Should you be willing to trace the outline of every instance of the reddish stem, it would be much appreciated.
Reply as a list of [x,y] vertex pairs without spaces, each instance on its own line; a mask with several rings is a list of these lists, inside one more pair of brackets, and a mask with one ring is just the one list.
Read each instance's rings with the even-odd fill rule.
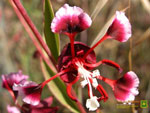
[[68,69],[66,69],[60,72],[53,76],[49,79],[45,81],[41,84],[42,86],[42,88],[48,83],[52,80],[59,76],[64,74],[65,73],[70,71],[69,67]]
[[29,17],[26,11],[20,1],[21,0],[12,0],[15,5],[17,8],[17,9],[23,17],[26,22],[29,26],[32,31],[39,42],[43,48],[50,58],[53,64],[56,65],[56,60],[55,62],[54,58],[50,52],[49,48],[48,47],[43,40],[42,37],[33,23]]
[[2,77],[4,83],[8,91],[12,97],[14,102],[16,101],[16,98],[13,91],[9,86],[6,79],[4,78],[6,77]]
[[51,64],[48,58],[47,59],[45,55],[44,55],[42,50],[40,46],[39,45],[39,44],[34,37],[34,36],[30,29],[29,28],[29,27],[20,13],[14,5],[14,4],[15,3],[11,2],[15,12],[16,12],[17,15],[22,24],[29,35],[31,39],[33,42],[33,43],[37,49],[41,56],[50,68],[55,72],[56,72],[56,70]]
[[89,53],[93,51],[95,47],[96,47],[102,42],[108,38],[108,35],[106,33],[93,47],[89,49],[83,57],[85,59]]

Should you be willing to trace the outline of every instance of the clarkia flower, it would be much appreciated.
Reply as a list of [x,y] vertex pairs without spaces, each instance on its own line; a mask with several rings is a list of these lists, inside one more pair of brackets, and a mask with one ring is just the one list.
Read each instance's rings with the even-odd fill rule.
[[[86,105],[89,110],[95,110],[100,106],[98,102],[98,101],[102,100],[106,101],[108,98],[108,96],[106,92],[102,87],[100,84],[98,84],[97,78],[99,78],[100,74],[99,70],[95,70],[91,72],[92,69],[102,64],[107,64],[116,68],[120,71],[121,70],[122,70],[119,65],[112,61],[108,60],[103,60],[97,63],[96,62],[96,57],[94,51],[90,52],[86,58],[84,60],[84,56],[85,54],[90,48],[86,45],[80,42],[76,42],[74,43],[75,51],[75,56],[73,59],[72,57],[70,44],[67,44],[62,51],[61,55],[59,56],[58,63],[58,69],[60,72],[66,69],[70,70],[69,71],[59,76],[64,82],[68,83],[67,88],[67,92],[69,97],[73,100],[78,101],[73,95],[72,97],[71,91],[72,85],[76,83],[79,79],[81,76],[82,82],[81,80],[81,85],[83,88],[87,85],[88,86],[88,90],[89,98],[86,102]],[[102,96],[101,97],[97,97],[93,95],[92,87],[99,91]]]
[[75,34],[80,32],[90,27],[90,26],[92,22],[91,18],[80,8],[75,6],[73,7],[72,7],[67,4],[66,4],[58,10],[55,15],[55,17],[52,22],[51,24],[51,28],[53,32],[57,33],[61,33],[66,34],[68,35],[72,33]]
[[139,83],[139,78],[137,76],[133,71],[130,71],[125,74],[124,75],[124,76],[117,80],[113,80],[106,78],[102,76],[98,76],[97,78],[104,81],[105,82],[111,86],[114,93],[115,98],[119,101],[124,102],[130,102],[134,100],[136,95],[138,95],[139,92],[137,88],[138,87],[140,82]]
[[27,75],[23,75],[22,72],[23,71],[18,71],[20,72],[12,73],[11,73],[7,75],[3,75],[1,76],[2,80],[2,87],[8,90],[13,97],[13,98],[17,98],[18,92],[18,91],[13,90],[13,85],[16,84],[21,84],[26,81],[27,81],[28,77]]
[[[139,80],[136,74],[132,71],[128,72],[121,78],[117,80],[113,80],[103,77],[98,70],[93,69],[103,64],[105,64],[116,68],[121,74],[122,68],[118,64],[110,60],[104,59],[96,63],[96,56],[94,50],[100,43],[107,39],[113,39],[117,40],[121,42],[126,42],[131,36],[131,26],[129,21],[123,12],[117,11],[115,16],[105,35],[94,45],[90,49],[86,44],[79,42],[74,41],[76,34],[90,27],[92,23],[91,18],[80,8],[76,6],[72,7],[66,4],[57,11],[55,16],[51,24],[51,28],[52,32],[57,33],[62,33],[68,36],[71,42],[65,46],[62,51],[58,59],[58,64],[57,66],[59,73],[58,73],[49,79],[39,84],[30,81],[26,81],[27,77],[17,80],[20,82],[13,82],[10,86],[11,90],[19,92],[19,95],[23,97],[24,102],[29,103],[23,105],[23,108],[26,107],[29,109],[28,113],[38,113],[36,112],[43,113],[38,110],[42,110],[46,113],[51,109],[44,105],[41,109],[41,103],[40,98],[43,87],[49,82],[55,78],[59,76],[66,83],[67,87],[67,93],[70,98],[75,101],[78,101],[78,99],[72,95],[72,91],[71,90],[73,85],[81,78],[81,86],[83,89],[86,85],[88,88],[88,92],[89,98],[86,102],[86,106],[90,111],[94,111],[100,106],[99,101],[103,100],[104,102],[109,98],[104,88],[99,84],[97,80],[101,80],[105,82],[111,86],[114,92],[116,99],[120,101],[132,101],[138,93],[137,87],[139,86]],[[98,91],[102,95],[98,98],[93,92],[93,88]],[[3,75],[2,78],[3,82],[9,86],[9,82]],[[4,81],[8,81],[8,83],[6,82]]]
[[58,111],[58,107],[51,107],[52,101],[53,103],[53,98],[51,97],[49,97],[45,99],[40,101],[38,105],[34,106],[30,104],[24,104],[22,105],[22,109],[24,112],[25,113],[56,113]]
[[[74,97],[71,92],[72,85],[76,83],[80,78],[82,79],[81,84],[82,87],[88,86],[88,91],[89,99],[87,99],[86,103],[86,107],[91,111],[95,110],[100,106],[98,102],[99,101],[103,100],[105,102],[108,98],[108,96],[106,92],[102,86],[98,83],[97,79],[103,80],[103,81],[107,83],[113,88],[114,94],[117,100],[126,101],[131,100],[135,99],[134,98],[138,93],[137,89],[139,82],[138,78],[134,72],[129,72],[126,74],[121,78],[117,80],[112,80],[104,77],[99,74],[101,73],[97,70],[91,71],[96,67],[97,67],[102,64],[106,64],[112,66],[117,69],[120,73],[122,72],[122,68],[116,63],[112,61],[105,59],[102,60],[98,62],[96,62],[96,56],[94,51],[93,50],[102,42],[107,39],[113,39],[117,40],[121,42],[126,42],[131,36],[131,25],[128,19],[125,15],[124,12],[121,12],[117,11],[115,16],[105,35],[94,45],[91,48],[84,44],[80,42],[75,42],[74,39],[75,35],[80,32],[84,30],[90,26],[92,22],[90,18],[87,14],[83,12],[83,10],[75,6],[71,7],[67,4],[64,5],[64,6],[57,11],[55,17],[52,22],[51,25],[51,30],[56,33],[62,33],[67,35],[70,39],[70,43],[65,46],[62,51],[59,57],[58,62],[58,69],[60,76],[60,77],[63,81],[67,83],[67,93],[70,98],[75,101],[79,101]],[[93,94],[92,87],[99,91],[102,97],[98,97]],[[118,96],[123,92],[124,92],[124,98]],[[80,15],[82,15],[82,18],[80,18]]]
[[33,105],[24,103],[21,107],[21,109],[16,108],[18,107],[8,105],[7,108],[8,113],[44,113],[42,112],[47,113],[56,113],[58,109],[58,107],[51,107],[51,106],[53,99],[52,97],[49,97],[45,99],[40,101],[40,103],[38,105],[34,106]]
[[111,38],[117,40],[121,42],[126,42],[131,36],[131,25],[127,17],[126,17],[124,12],[121,12],[117,11],[114,19],[113,20],[113,21],[107,32],[107,36],[108,34],[110,39]]
[[139,85],[139,80],[136,74],[132,71],[128,72],[121,78],[116,81],[113,87],[114,87],[113,92],[114,90],[114,94],[117,100],[120,101],[124,102],[125,101],[132,101],[134,100],[136,95],[138,95],[138,93],[139,93],[137,88]]
[[40,84],[36,84],[35,82],[29,81],[27,81],[23,84],[14,84],[13,86],[13,90],[18,91],[19,92],[19,96],[21,96],[22,97],[24,102],[29,103],[27,104],[38,105],[39,104],[42,90],[42,85]]

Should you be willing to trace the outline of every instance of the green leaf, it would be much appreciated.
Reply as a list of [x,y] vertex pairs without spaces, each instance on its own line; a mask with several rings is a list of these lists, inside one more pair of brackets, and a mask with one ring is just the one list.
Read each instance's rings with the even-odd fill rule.
[[[66,91],[66,87],[64,83],[59,79],[61,78],[55,78],[55,79],[48,83],[48,88],[49,88],[51,92],[59,102],[71,111],[71,112],[76,113],[80,113],[76,105],[76,103],[69,98]],[[51,71],[49,67],[48,67],[46,63],[44,64],[46,65],[42,64],[42,68],[44,76],[46,80],[55,75],[55,73]]]
[[94,21],[97,16],[101,10],[105,5],[108,1],[109,0],[99,0],[96,6],[95,6],[93,11],[91,15],[92,20]]
[[59,36],[58,34],[54,34],[51,30],[50,25],[51,27],[52,18],[53,20],[54,16],[53,10],[51,4],[49,0],[45,0],[45,6],[44,13],[45,17],[44,28],[45,39],[47,44],[51,51],[51,52],[55,59],[57,61],[59,54]]

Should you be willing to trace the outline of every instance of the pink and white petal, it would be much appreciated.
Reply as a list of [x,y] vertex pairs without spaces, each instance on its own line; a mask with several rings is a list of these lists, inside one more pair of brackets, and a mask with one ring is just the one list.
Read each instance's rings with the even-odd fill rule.
[[86,29],[91,26],[92,21],[90,17],[85,13],[83,11],[81,8],[74,6],[75,7],[71,7],[67,4],[66,4],[57,11],[55,16],[51,24],[52,33],[53,32],[58,33],[62,33],[66,34],[71,33],[75,33],[80,32]]
[[14,90],[18,91],[20,96],[22,96],[24,102],[25,102],[32,105],[38,105],[39,104],[42,90],[42,88],[40,84],[36,84],[36,83],[30,81],[29,83],[27,80],[27,82],[22,85],[23,84],[16,85],[16,83],[13,87]]
[[139,85],[139,80],[136,74],[132,71],[128,72],[123,76],[123,77],[118,80],[117,81],[114,87],[114,94],[117,100],[122,101],[132,101],[134,100],[136,95],[138,95],[139,92],[137,88]]
[[17,107],[13,106],[7,105],[7,109],[8,113],[21,113]]
[[[11,88],[13,88],[11,87],[15,84],[13,83],[18,84],[22,81],[26,81],[28,78],[28,76],[27,75],[23,75],[22,72],[23,71],[18,71],[20,72],[12,73],[11,73],[7,75],[2,75],[2,87],[5,88],[7,87],[5,86],[4,82],[6,83],[7,81],[8,86]],[[5,81],[4,81],[4,80],[5,80]]]
[[123,89],[115,88],[114,93],[115,97],[118,101],[122,101],[122,102],[126,101],[130,101],[128,100],[133,101],[135,97],[135,95],[134,95],[129,91]]
[[140,82],[139,83],[139,79],[136,74],[132,71],[128,72],[121,78],[117,81],[117,85],[122,88],[128,90],[132,89],[133,88],[137,88],[138,87]]
[[131,25],[127,17],[126,17],[124,12],[122,12],[116,11],[116,15],[112,23],[107,32],[107,34],[111,37],[108,37],[116,40],[117,40],[121,42],[126,42],[131,36]]

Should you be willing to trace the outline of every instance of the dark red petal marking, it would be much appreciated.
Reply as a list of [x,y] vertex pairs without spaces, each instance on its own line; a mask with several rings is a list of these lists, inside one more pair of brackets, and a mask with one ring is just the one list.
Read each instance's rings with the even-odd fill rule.
[[29,104],[35,105],[39,104],[42,91],[42,86],[41,85],[38,85],[34,86],[29,86],[23,87],[24,97],[23,101],[24,99],[24,103],[25,102]]
[[[59,56],[58,63],[58,71],[61,71],[68,68],[72,68],[71,69],[68,73],[64,74],[61,77],[60,75],[61,79],[65,82],[69,82],[67,83],[74,81],[76,77],[77,75],[78,77],[78,73],[76,68],[77,68],[74,63],[75,63],[74,59],[72,59],[70,44],[67,44],[63,49],[61,55]],[[80,42],[75,42],[74,45],[75,55],[75,59],[79,60],[80,61],[81,59],[81,62],[84,55],[90,48],[84,44]],[[86,58],[83,63],[85,62],[88,63],[96,63],[96,57],[94,51],[92,51]],[[94,69],[92,68],[84,67],[89,70],[90,69]]]
[[[136,84],[139,84],[139,80],[134,72],[130,71],[132,72],[127,72],[123,77],[116,81],[118,82],[116,84],[123,88],[123,87],[129,89],[127,88],[131,88],[135,86],[136,82],[138,83]],[[132,73],[133,73],[133,74],[132,75]],[[137,86],[136,85],[136,87],[137,87]]]

